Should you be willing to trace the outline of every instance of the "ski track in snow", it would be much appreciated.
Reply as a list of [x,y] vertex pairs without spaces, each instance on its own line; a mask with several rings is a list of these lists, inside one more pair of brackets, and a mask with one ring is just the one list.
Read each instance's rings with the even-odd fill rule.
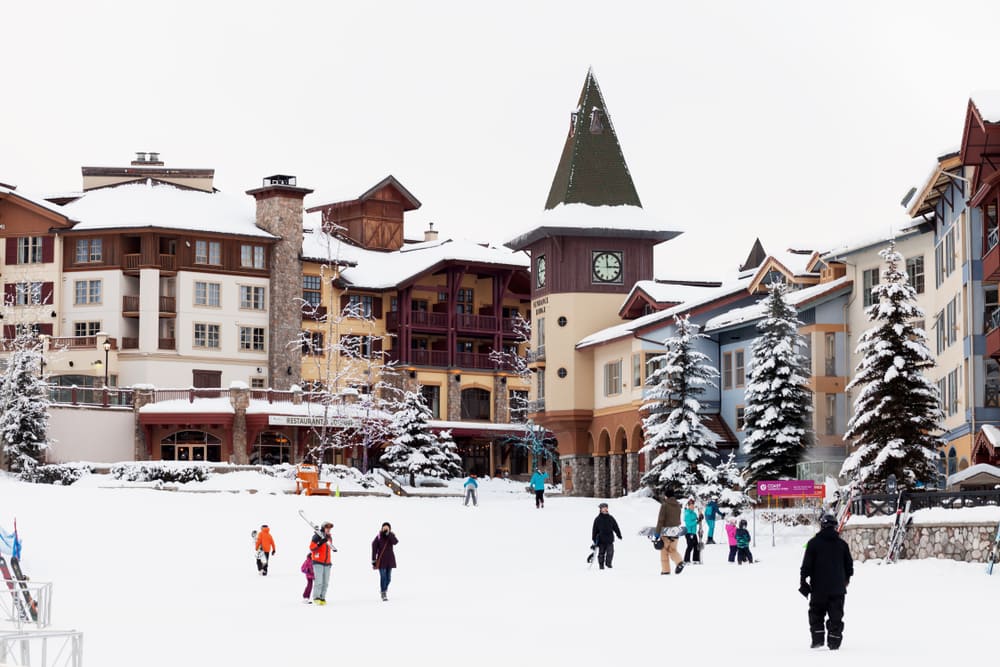
[[[955,658],[987,665],[994,657],[989,645],[995,612],[989,605],[1000,593],[1000,575],[987,579],[982,565],[933,560],[884,565],[858,562],[846,603],[844,644],[839,654],[808,649],[807,602],[797,593],[799,565],[810,528],[777,528],[777,546],[772,548],[770,528],[759,521],[754,555],[763,561],[750,567],[727,564],[728,545],[707,545],[703,566],[690,566],[681,575],[659,576],[659,555],[637,530],[655,523],[658,506],[652,499],[632,497],[608,501],[626,539],[617,543],[614,570],[587,569],[591,524],[598,511],[596,499],[550,497],[539,511],[529,493],[499,493],[481,484],[479,508],[464,508],[460,498],[311,498],[265,493],[174,493],[145,489],[108,489],[30,485],[0,478],[0,525],[10,529],[16,516],[24,548],[24,570],[36,581],[54,581],[53,628],[84,631],[84,664],[108,667],[213,664],[254,665],[383,662],[429,665],[508,664],[518,660],[554,660],[559,665],[592,664],[612,658],[615,664],[716,657],[721,665],[738,657],[741,665],[797,666],[808,660],[943,664]],[[314,521],[333,520],[334,563],[326,608],[301,604],[305,579],[298,569],[308,550],[310,530],[296,513],[301,508]],[[370,566],[370,544],[383,520],[391,522],[400,542],[388,602],[379,601],[378,576]],[[251,531],[268,522],[278,549],[266,578],[256,574]],[[722,521],[715,529],[726,540]]]

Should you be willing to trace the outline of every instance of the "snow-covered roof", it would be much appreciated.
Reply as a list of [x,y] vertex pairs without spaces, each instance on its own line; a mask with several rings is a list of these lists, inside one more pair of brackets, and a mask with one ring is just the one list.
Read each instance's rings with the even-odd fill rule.
[[846,244],[832,248],[822,253],[823,259],[828,260],[840,259],[862,250],[879,245],[885,246],[893,239],[899,241],[921,233],[920,225],[923,221],[907,219],[891,224],[889,233],[884,232],[865,236]]
[[65,207],[46,201],[44,197],[34,195],[30,195],[22,191],[0,184],[0,194],[12,196],[30,203],[69,220],[76,220],[76,216],[70,215],[70,213]]
[[90,190],[81,198],[62,207],[67,214],[80,221],[73,229],[78,230],[104,230],[152,227],[269,238],[277,238],[256,226],[254,201],[247,196],[234,197],[221,193],[211,193],[180,188],[167,184],[158,184],[148,181]]
[[769,257],[774,259],[790,272],[793,277],[809,274],[808,266],[815,253],[811,251],[805,252],[797,252],[790,249],[769,254]]
[[947,486],[950,487],[956,485],[966,480],[981,474],[991,476],[995,478],[1000,482],[1000,467],[984,463],[981,463],[970,466],[964,470],[955,473],[947,477]]
[[673,307],[597,331],[581,339],[576,345],[576,349],[581,349],[593,345],[609,342],[630,335],[638,329],[667,320],[713,301],[745,290],[751,281],[751,275],[744,273],[737,278],[724,281],[722,286],[706,289],[690,300]]
[[1000,429],[992,425],[985,424],[981,426],[981,430],[985,436],[994,447],[1000,446]]
[[[322,404],[304,401],[300,404],[296,404],[289,401],[272,402],[262,399],[250,399],[246,414],[265,414],[307,416],[324,415],[324,408]],[[392,417],[389,413],[370,407],[361,401],[354,403],[339,403],[329,406],[329,416],[379,419],[377,418],[388,419]]]
[[570,232],[579,236],[608,236],[610,232],[619,237],[653,238],[659,241],[664,241],[683,233],[678,229],[669,229],[664,221],[650,214],[643,208],[631,205],[603,206],[594,206],[584,203],[558,204],[552,209],[545,210],[538,220],[528,228],[523,230],[503,245],[513,248],[522,248],[537,239],[548,236],[553,232],[564,234]]
[[197,398],[193,401],[186,399],[175,399],[146,404],[139,409],[140,414],[167,413],[205,413],[234,414],[234,409],[228,396],[213,398]]
[[311,232],[304,234],[302,254],[304,259],[322,262],[331,261],[354,264],[343,269],[339,277],[354,287],[373,289],[390,289],[444,262],[451,261],[469,264],[483,264],[522,269],[526,269],[530,263],[524,253],[488,246],[466,240],[444,239],[404,245],[400,250],[388,252],[365,249],[327,234],[321,230],[319,213],[307,215],[307,230]]
[[[762,296],[761,300],[754,305],[733,309],[710,319],[706,322],[703,331],[707,332],[721,329],[758,320],[766,314],[766,306],[763,301],[766,297]],[[835,280],[788,292],[786,298],[788,303],[797,308],[823,296],[845,290],[850,287],[852,280],[845,276]]]
[[978,110],[980,115],[985,122],[995,123],[1000,121],[1000,91],[996,90],[988,90],[986,91],[977,91],[972,93],[971,100]]
[[716,288],[710,284],[680,283],[661,282],[656,280],[643,280],[635,283],[630,291],[623,304],[631,300],[636,291],[642,291],[657,303],[679,303],[696,298],[706,290]]

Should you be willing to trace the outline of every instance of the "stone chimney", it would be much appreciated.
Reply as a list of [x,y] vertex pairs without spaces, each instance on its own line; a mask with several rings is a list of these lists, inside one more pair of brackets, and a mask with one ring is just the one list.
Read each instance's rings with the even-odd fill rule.
[[301,256],[303,228],[303,199],[313,190],[297,187],[295,176],[275,175],[263,179],[263,186],[246,192],[256,200],[256,225],[280,238],[271,248],[269,261],[270,283],[268,341],[268,353],[269,387],[286,390],[299,382],[301,374],[301,348],[297,345],[288,345],[298,337],[302,318],[300,305],[302,277]]
[[438,240],[439,232],[433,228],[434,222],[428,223],[428,229],[424,233],[424,242],[434,241]]

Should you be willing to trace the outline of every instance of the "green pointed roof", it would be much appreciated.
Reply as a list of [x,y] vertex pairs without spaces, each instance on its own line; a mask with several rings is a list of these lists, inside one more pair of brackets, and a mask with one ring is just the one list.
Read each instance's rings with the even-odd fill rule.
[[572,114],[570,128],[545,207],[550,210],[561,204],[582,203],[594,206],[621,205],[642,206],[630,174],[593,70],[589,69],[576,109]]

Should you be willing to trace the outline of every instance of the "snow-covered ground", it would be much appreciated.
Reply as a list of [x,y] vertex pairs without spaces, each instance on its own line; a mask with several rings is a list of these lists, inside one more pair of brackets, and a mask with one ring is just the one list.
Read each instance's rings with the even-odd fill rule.
[[[36,581],[54,581],[53,628],[84,631],[84,665],[108,667],[200,665],[411,664],[423,665],[580,664],[654,664],[664,661],[800,667],[805,659],[860,664],[951,663],[992,664],[1000,574],[987,579],[982,565],[939,561],[904,562],[891,566],[860,562],[847,598],[845,640],[840,654],[809,650],[805,600],[797,593],[799,564],[810,529],[777,527],[777,547],[770,547],[770,527],[759,523],[755,566],[729,565],[726,545],[708,545],[703,566],[687,568],[681,575],[660,576],[658,553],[636,531],[655,522],[658,506],[649,498],[613,499],[610,506],[624,533],[612,570],[588,569],[585,562],[597,500],[553,496],[540,511],[522,485],[499,481],[481,486],[479,508],[464,508],[460,498],[302,497],[273,492],[252,474],[238,473],[251,493],[184,493],[142,488],[98,488],[111,480],[96,475],[69,487],[30,485],[0,477],[0,525],[9,530],[16,516],[23,545],[23,569]],[[301,603],[304,576],[298,570],[306,554],[311,531],[296,514],[300,508],[316,521],[331,519],[337,548],[326,608]],[[391,522],[398,537],[397,562],[387,603],[379,600],[377,575],[370,567],[370,544],[383,520]],[[268,522],[278,545],[268,578],[256,575],[250,530]],[[219,476],[199,486],[233,491],[236,477]]]

